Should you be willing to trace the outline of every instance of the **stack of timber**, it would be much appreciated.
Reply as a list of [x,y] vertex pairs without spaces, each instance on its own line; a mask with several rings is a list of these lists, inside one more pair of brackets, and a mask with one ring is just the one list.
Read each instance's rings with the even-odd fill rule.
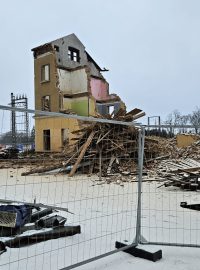
[[[138,146],[138,129],[133,126],[120,125],[107,123],[96,123],[92,124],[86,125],[81,129],[72,133],[77,136],[74,140],[75,142],[71,147],[64,150],[69,157],[66,162],[63,163],[65,169],[67,164],[72,166],[68,176],[73,176],[78,170],[82,173],[91,174],[98,173],[100,177],[111,176],[118,174],[125,175],[125,174],[129,175],[135,173],[137,165],[136,165]],[[116,115],[107,115],[106,118],[121,121],[128,122],[143,116],[144,114],[141,110],[135,109],[126,114],[125,109],[120,109]]]
[[[40,173],[56,169],[60,169],[60,172],[68,172],[70,176],[74,176],[77,171],[90,175],[94,173],[99,175],[100,177],[111,176],[118,174],[125,176],[136,173],[137,168],[138,146],[138,130],[134,125],[132,126],[106,123],[90,122],[84,122],[79,130],[73,132],[74,138],[74,143],[66,146],[63,151],[65,158],[60,158],[59,163],[52,164],[52,166],[47,166],[33,169],[28,172],[23,173],[23,175],[27,175],[35,173]],[[105,119],[111,119],[125,122],[129,122],[138,119],[146,114],[141,110],[136,108],[127,113],[125,109],[121,108],[116,114],[107,115]],[[146,149],[150,149],[147,146]]]
[[138,132],[136,128],[132,127],[115,125],[107,124],[101,124],[97,123],[91,127],[89,127],[85,132],[83,136],[78,138],[76,145],[76,152],[73,151],[73,155],[77,153],[77,158],[76,155],[71,162],[72,166],[72,170],[70,171],[69,176],[73,176],[77,170],[79,165],[82,163],[84,166],[81,171],[88,174],[97,173],[101,176],[112,175],[118,173],[124,174],[126,170],[127,174],[134,173],[136,167],[135,163],[138,149],[137,144],[137,140]]
[[194,190],[199,190],[200,188],[200,162],[198,162],[192,159],[186,158],[188,159],[169,160],[161,161],[157,169],[157,174],[164,182],[163,184],[158,187],[164,186],[167,187],[171,186],[180,187],[181,189]]

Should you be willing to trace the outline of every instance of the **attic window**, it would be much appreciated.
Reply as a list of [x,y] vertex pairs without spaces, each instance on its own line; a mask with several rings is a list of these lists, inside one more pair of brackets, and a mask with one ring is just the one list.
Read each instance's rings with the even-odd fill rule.
[[55,45],[54,46],[55,51],[59,52],[59,46]]
[[76,49],[72,47],[68,47],[68,57],[71,61],[80,62],[80,57],[79,50]]

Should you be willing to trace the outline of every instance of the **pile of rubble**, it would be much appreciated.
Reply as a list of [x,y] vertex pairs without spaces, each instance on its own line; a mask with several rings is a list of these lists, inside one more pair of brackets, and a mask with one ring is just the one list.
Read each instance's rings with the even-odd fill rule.
[[[59,169],[63,172],[64,171],[69,173],[69,176],[73,176],[78,171],[89,175],[98,173],[100,177],[111,176],[114,174],[129,175],[135,173],[137,168],[138,150],[138,128],[133,126],[108,123],[98,123],[98,122],[91,124],[84,123],[81,129],[73,132],[74,137],[74,143],[70,145],[67,145],[63,151],[64,157],[50,166],[41,167],[22,174],[26,175],[34,173],[39,173]],[[134,109],[127,113],[124,109],[120,109],[115,115],[111,115],[106,117],[115,120],[129,122],[141,117],[145,114],[139,109]],[[148,156],[148,151],[152,151],[150,146],[145,148]],[[148,145],[148,139],[146,143]]]
[[[62,153],[54,153],[34,154],[34,158],[26,156],[18,162],[25,163],[32,165],[30,170],[22,173],[22,175],[28,175],[38,173],[43,173],[52,171],[56,173],[68,173],[69,176],[73,176],[78,172],[89,175],[95,174],[99,176],[101,183],[110,183],[114,182],[120,185],[128,181],[138,181],[134,178],[138,172],[138,139],[139,129],[133,125],[122,125],[110,123],[88,122],[81,122],[80,129],[73,132],[74,140],[69,144],[65,145]],[[153,136],[146,136],[145,140],[144,157],[144,161],[145,173],[153,176],[153,179],[163,179],[165,186],[175,185],[183,188],[196,189],[200,188],[198,181],[200,164],[196,161],[200,159],[200,140],[195,142],[189,146],[184,148],[178,148],[176,138],[170,138],[170,139]],[[118,121],[131,122],[145,115],[141,110],[136,108],[127,113],[125,108],[121,108],[116,114],[106,115],[104,118]],[[98,115],[96,117],[102,118],[102,116]]]
[[178,158],[183,157],[181,158],[186,158],[190,157],[191,158],[195,158],[196,160],[200,160],[200,140],[195,142],[189,146],[185,148],[178,149],[177,154]]
[[194,190],[199,190],[200,188],[200,162],[198,162],[192,159],[187,158],[185,159],[179,159],[175,160],[171,159],[162,161],[157,165],[156,169],[157,177],[158,175],[163,182],[163,184],[158,187],[164,186],[166,187],[171,186],[180,187],[181,189]]
[[200,140],[199,140],[188,146],[183,148],[178,148],[177,145],[176,137],[168,139],[166,138],[157,137],[153,136],[155,137],[146,137],[146,140],[152,140],[153,142],[152,149],[152,153],[155,156],[159,155],[160,156],[169,156],[167,157],[173,159],[186,158],[193,158],[197,160],[200,159]]

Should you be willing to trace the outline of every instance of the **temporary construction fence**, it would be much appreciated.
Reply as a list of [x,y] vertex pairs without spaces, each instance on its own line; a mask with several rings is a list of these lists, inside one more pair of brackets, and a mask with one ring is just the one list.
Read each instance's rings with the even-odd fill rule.
[[[7,147],[11,152],[10,156],[5,157],[1,156],[0,201],[4,208],[0,209],[4,221],[0,220],[1,226],[1,239],[0,246],[1,250],[0,263],[1,269],[71,269],[89,262],[137,245],[140,221],[140,214],[137,210],[141,202],[140,192],[141,188],[144,133],[143,129],[132,122],[124,122],[56,113],[27,110],[30,118],[35,120],[36,147],[42,152],[35,153],[27,147],[27,151],[18,153],[17,157],[12,155],[13,149],[18,147],[18,137],[24,137],[16,131],[16,144],[12,144],[12,137],[9,132],[9,122],[11,109],[5,106],[1,106],[0,120],[1,126],[1,148]],[[5,212],[20,213],[25,216],[20,205],[25,205],[31,212],[26,221],[22,218],[22,225],[19,230],[16,226],[9,230],[4,228],[1,222],[5,225],[6,216],[10,221],[7,228],[17,221],[11,215],[4,216]],[[41,218],[37,213],[44,211],[46,216]],[[17,108],[11,108],[19,112],[24,110]],[[29,139],[23,144],[29,145]]]
[[[144,257],[155,261],[161,258],[162,254],[160,250],[153,254],[136,248],[139,244],[145,244],[199,247],[200,243],[199,215],[190,205],[195,203],[198,209],[199,195],[198,189],[187,191],[192,184],[197,187],[198,182],[199,168],[197,161],[191,161],[184,157],[181,161],[169,159],[160,161],[151,150],[152,138],[147,137],[145,142],[145,127],[133,122],[124,122],[88,117],[41,111],[27,110],[31,119],[35,121],[35,131],[37,154],[30,150],[18,154],[18,158],[14,159],[12,155],[7,159],[2,158],[0,162],[0,192],[2,205],[25,205],[32,210],[31,216],[28,224],[23,224],[22,230],[14,231],[12,236],[1,238],[0,246],[1,250],[0,261],[1,269],[71,269],[120,251],[125,251],[136,256]],[[23,111],[18,109],[0,106],[1,140],[1,145],[14,146],[9,140],[9,119],[11,110]],[[54,219],[45,217],[41,218],[38,214],[39,209]],[[29,145],[31,140],[28,139],[24,144]],[[146,167],[143,171],[143,161]]]
[[[155,159],[151,165],[144,160],[149,176],[155,180],[148,183],[143,184],[142,193],[141,222],[141,234],[140,243],[146,244],[157,245],[195,247],[200,247],[200,215],[199,217],[200,204],[200,135],[196,134],[193,126],[186,125],[180,126],[160,125],[158,130],[167,135],[172,129],[176,131],[176,136],[170,139],[161,138],[157,139],[159,144],[162,149],[161,159]],[[155,126],[145,127],[148,131],[152,128],[158,128]]]

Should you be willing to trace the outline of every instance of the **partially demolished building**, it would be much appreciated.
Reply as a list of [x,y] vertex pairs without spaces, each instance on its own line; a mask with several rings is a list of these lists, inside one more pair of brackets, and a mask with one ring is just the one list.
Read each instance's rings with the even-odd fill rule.
[[[35,93],[35,109],[55,112],[72,113],[83,116],[87,116],[106,115],[110,113],[116,113],[121,108],[125,108],[125,105],[116,94],[109,94],[109,84],[101,73],[107,69],[101,69],[85,49],[85,47],[74,33],[64,37],[37,47],[32,49],[34,56]],[[62,147],[66,141],[70,140],[72,135],[71,132],[79,128],[79,122],[73,119],[68,119],[60,117],[50,117],[38,116],[35,118],[36,146],[36,151],[61,151]]]

